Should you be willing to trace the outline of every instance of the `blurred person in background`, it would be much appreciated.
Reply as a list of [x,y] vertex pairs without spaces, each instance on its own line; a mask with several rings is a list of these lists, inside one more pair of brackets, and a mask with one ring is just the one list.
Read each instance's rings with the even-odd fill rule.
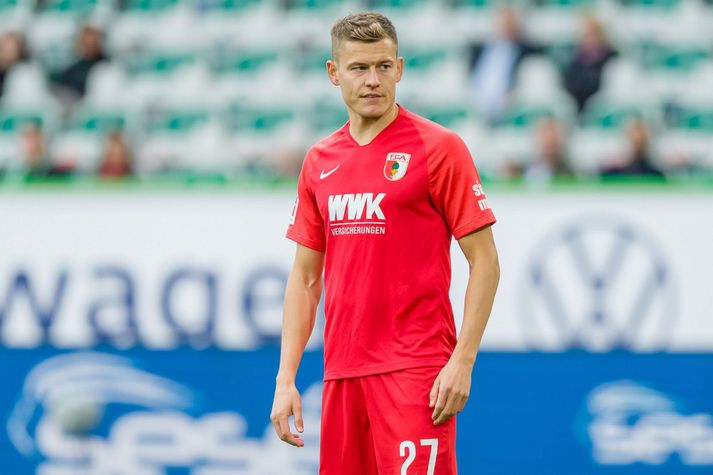
[[623,157],[618,161],[603,168],[601,174],[605,177],[628,176],[642,176],[654,178],[663,178],[664,174],[652,162],[648,127],[644,120],[640,119],[635,119],[628,123],[626,130],[627,137],[629,144],[627,155]]
[[21,137],[21,150],[23,162],[24,174],[27,178],[33,179],[46,177],[52,174],[52,167],[46,151],[46,141],[41,126],[37,124],[32,124],[27,126],[22,130]]
[[583,19],[583,26],[581,35],[572,58],[566,66],[563,75],[565,89],[570,93],[577,103],[579,112],[581,112],[588,99],[600,89],[602,72],[605,66],[617,53],[608,42],[601,24],[593,15],[585,15]]
[[540,121],[537,125],[537,150],[536,155],[533,161],[529,163],[524,172],[526,180],[530,182],[550,182],[557,178],[572,178],[574,175],[567,154],[563,127],[555,118],[547,118]]
[[98,171],[98,176],[106,178],[120,178],[133,176],[132,156],[128,145],[124,137],[120,131],[116,130],[110,133],[107,137],[103,154]]
[[85,25],[80,30],[77,36],[76,45],[77,60],[62,72],[61,71],[56,83],[74,99],[78,99],[84,95],[86,91],[86,85],[88,76],[92,68],[97,64],[108,59],[104,52],[103,43],[103,36],[101,31],[95,27],[90,25]]
[[532,44],[525,39],[521,30],[515,8],[509,5],[503,7],[499,10],[498,29],[493,37],[485,43],[474,45],[471,49],[470,61],[471,69],[470,80],[471,90],[470,94],[474,105],[484,119],[492,125],[496,124],[505,110],[518,68],[524,58],[530,55],[543,52],[541,48]]
[[6,32],[0,39],[0,95],[4,94],[4,86],[6,77],[12,68],[18,64],[28,59],[24,38],[19,32]]

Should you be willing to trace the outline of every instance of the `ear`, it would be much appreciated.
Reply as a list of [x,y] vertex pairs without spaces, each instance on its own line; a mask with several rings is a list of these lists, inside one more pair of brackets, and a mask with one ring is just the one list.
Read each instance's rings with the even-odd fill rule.
[[403,72],[404,65],[404,61],[403,57],[398,57],[396,64],[396,74],[397,72],[396,78],[396,80],[397,84],[401,80]]
[[332,60],[328,60],[326,64],[327,73],[330,81],[334,86],[339,86],[339,81],[337,73],[337,67],[336,63]]

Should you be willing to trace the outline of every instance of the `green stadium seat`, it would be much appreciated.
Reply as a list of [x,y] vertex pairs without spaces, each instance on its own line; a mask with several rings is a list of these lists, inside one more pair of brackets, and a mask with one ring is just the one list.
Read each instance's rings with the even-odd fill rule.
[[620,4],[624,7],[646,8],[667,9],[671,9],[675,8],[679,6],[682,0],[618,0]]
[[642,108],[629,104],[603,100],[594,100],[589,102],[582,113],[580,120],[582,127],[593,128],[618,130],[623,128],[628,122],[634,119],[645,119],[645,114]]
[[399,53],[404,57],[404,68],[409,74],[426,72],[435,67],[440,63],[448,59],[448,51],[444,48],[430,48],[426,49],[406,49]]
[[331,59],[331,50],[326,48],[309,48],[307,49],[294,51],[289,58],[291,65],[298,74],[302,74],[323,73],[325,70],[325,65],[327,60]]
[[645,69],[652,70],[666,70],[674,72],[679,72],[688,73],[700,64],[712,58],[712,51],[703,45],[699,46],[687,46],[689,47],[670,45],[666,45],[649,42],[646,42],[639,45],[638,52],[640,56],[642,65]]
[[9,10],[13,10],[23,3],[19,0],[1,0],[0,3],[0,14],[2,14]]
[[0,109],[0,132],[5,134],[9,133],[16,134],[21,132],[25,127],[33,125],[41,127],[45,126],[46,118],[42,111],[34,110],[22,110],[4,107]]
[[591,8],[596,4],[596,0],[533,0],[532,3],[535,6],[539,8],[563,8],[568,9],[572,8],[578,10],[584,8]]
[[273,65],[280,60],[280,53],[276,50],[268,50],[256,49],[258,50],[228,51],[214,50],[209,54],[208,63],[212,71],[217,74],[250,74],[258,71],[269,65]]
[[285,7],[289,10],[300,9],[315,10],[317,11],[330,9],[341,6],[344,2],[343,0],[289,0],[285,2]]
[[568,65],[576,50],[576,44],[572,41],[558,41],[546,45],[545,49],[545,53],[561,70]]
[[545,105],[539,104],[534,104],[516,103],[507,108],[507,109],[498,123],[498,127],[525,128],[532,128],[536,123],[542,119],[553,117],[556,115],[554,109]]
[[74,130],[83,131],[88,133],[105,134],[114,130],[123,130],[127,128],[128,119],[127,115],[124,111],[112,110],[104,110],[88,108],[84,108],[77,111],[70,121],[69,128]]
[[129,0],[125,3],[124,10],[128,12],[145,13],[161,13],[174,8],[180,4],[180,0]]
[[185,109],[162,110],[145,118],[144,123],[144,130],[150,134],[161,133],[179,134],[184,134],[203,124],[208,122],[211,116],[211,112],[207,110]]
[[239,13],[247,9],[260,5],[261,0],[197,0],[197,9],[203,12],[214,12],[218,11],[224,13],[229,13],[234,12]]
[[666,122],[668,127],[672,129],[683,129],[691,131],[713,134],[713,106],[707,107],[686,106],[673,109],[667,116]]
[[399,9],[410,9],[419,8],[425,5],[430,0],[372,0],[368,2],[371,9],[377,10],[392,9],[392,10]]
[[248,105],[240,103],[234,103],[229,105],[226,111],[225,122],[229,129],[235,132],[244,131],[271,132],[280,127],[287,124],[292,123],[296,116],[296,112],[293,108],[276,106],[262,105]]
[[42,2],[40,11],[45,14],[66,15],[78,18],[88,18],[100,8],[111,11],[116,9],[114,2],[110,0],[50,0]]
[[185,53],[175,52],[171,53],[154,52],[146,54],[124,57],[124,64],[127,71],[130,75],[152,74],[155,75],[169,74],[181,68],[195,63],[197,59],[196,55],[192,53]]
[[472,119],[474,116],[472,109],[463,104],[455,105],[432,105],[434,104],[420,106],[415,104],[409,108],[414,112],[445,127],[453,129],[465,121]]
[[509,4],[509,2],[505,0],[451,0],[452,6],[456,8],[462,8],[485,9],[494,9],[499,7],[503,5]]
[[311,128],[317,133],[328,134],[344,125],[349,119],[348,114],[343,104],[333,101],[320,100],[315,102],[308,115]]

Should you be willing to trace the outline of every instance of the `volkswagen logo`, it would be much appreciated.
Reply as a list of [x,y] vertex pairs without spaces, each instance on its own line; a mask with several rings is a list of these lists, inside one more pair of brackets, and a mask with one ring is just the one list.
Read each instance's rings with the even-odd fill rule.
[[671,273],[661,249],[645,231],[626,222],[609,217],[590,217],[577,219],[562,226],[546,237],[535,248],[526,269],[525,288],[521,295],[520,310],[526,338],[532,347],[543,350],[585,349],[591,351],[606,351],[616,349],[647,351],[663,350],[667,347],[676,315]]

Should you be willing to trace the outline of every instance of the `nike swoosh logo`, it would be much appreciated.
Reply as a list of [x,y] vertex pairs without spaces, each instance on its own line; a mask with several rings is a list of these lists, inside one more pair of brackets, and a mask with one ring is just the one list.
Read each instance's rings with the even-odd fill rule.
[[320,176],[320,180],[322,180],[324,179],[336,171],[340,166],[341,165],[337,165],[336,167],[328,172],[321,171]]

